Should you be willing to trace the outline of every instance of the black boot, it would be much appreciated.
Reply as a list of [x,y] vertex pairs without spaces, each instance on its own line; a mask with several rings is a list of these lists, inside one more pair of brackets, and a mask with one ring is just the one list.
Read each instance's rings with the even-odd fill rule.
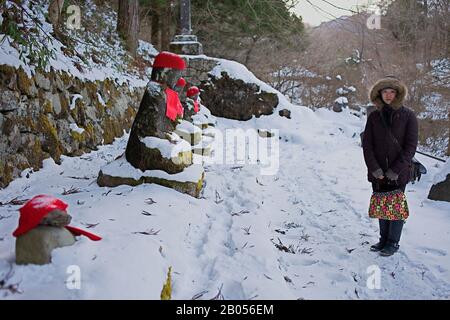
[[371,246],[370,249],[371,251],[375,251],[376,252],[382,250],[386,243],[388,238],[389,233],[389,229],[390,221],[388,220],[379,219],[380,235],[380,239],[378,243]]
[[397,242],[388,241],[384,247],[380,252],[380,255],[383,256],[390,256],[397,252],[399,248],[399,246]]
[[395,220],[397,221],[392,221],[389,225],[389,233],[388,240],[384,248],[380,251],[380,255],[385,256],[390,256],[392,255],[399,250],[399,243],[404,222],[403,220]]

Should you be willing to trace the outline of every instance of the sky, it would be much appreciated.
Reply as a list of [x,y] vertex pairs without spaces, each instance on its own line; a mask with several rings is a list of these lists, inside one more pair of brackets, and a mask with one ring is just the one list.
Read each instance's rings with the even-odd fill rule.
[[[333,6],[341,7],[347,9],[355,10],[357,6],[365,5],[369,4],[373,4],[377,2],[376,0],[309,0],[309,4],[307,0],[300,0],[296,8],[295,12],[303,17],[304,22],[313,26],[316,26],[325,21],[333,20],[335,18],[332,16],[339,17],[345,15],[351,15],[350,11],[339,9]],[[332,3],[334,5],[331,5],[328,3]]]

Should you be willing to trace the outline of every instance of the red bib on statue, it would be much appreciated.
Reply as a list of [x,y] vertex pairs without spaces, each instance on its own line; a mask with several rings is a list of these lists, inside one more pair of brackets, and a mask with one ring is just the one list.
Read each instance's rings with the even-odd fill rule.
[[165,88],[166,100],[166,115],[170,120],[175,121],[176,118],[180,111],[179,110],[181,103],[177,92],[169,88]]

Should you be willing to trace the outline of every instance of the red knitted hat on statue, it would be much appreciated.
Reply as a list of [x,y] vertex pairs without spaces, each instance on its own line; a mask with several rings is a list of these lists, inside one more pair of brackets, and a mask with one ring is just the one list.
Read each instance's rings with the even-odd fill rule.
[[197,86],[194,86],[190,87],[187,91],[186,95],[188,96],[186,97],[192,97],[199,93],[200,93],[200,91],[198,87]]
[[170,52],[164,51],[163,51],[156,56],[153,64],[153,68],[170,68],[174,69],[183,70],[186,68],[185,63],[185,61],[178,55]]
[[[43,218],[49,213],[55,210],[59,210],[65,212],[68,206],[68,204],[52,196],[46,195],[38,195],[26,202],[19,210],[20,211],[19,224],[18,228],[13,232],[13,236],[18,237],[37,227]],[[66,225],[66,228],[75,235],[82,235],[86,236],[92,240],[95,241],[101,240],[101,237],[80,229]]]
[[186,81],[185,79],[181,77],[181,79],[180,77],[176,84],[177,87],[185,87],[186,85]]

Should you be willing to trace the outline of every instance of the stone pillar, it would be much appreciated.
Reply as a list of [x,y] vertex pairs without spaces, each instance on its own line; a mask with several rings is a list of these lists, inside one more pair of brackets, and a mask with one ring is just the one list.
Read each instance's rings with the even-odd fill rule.
[[190,35],[192,30],[191,29],[191,5],[190,0],[180,0],[180,14],[181,34],[184,35]]
[[199,55],[203,54],[203,49],[201,43],[198,43],[197,36],[190,34],[192,33],[191,22],[191,4],[190,0],[180,0],[180,23],[181,35],[176,35],[173,40],[170,44],[170,51],[177,54],[186,55]]

